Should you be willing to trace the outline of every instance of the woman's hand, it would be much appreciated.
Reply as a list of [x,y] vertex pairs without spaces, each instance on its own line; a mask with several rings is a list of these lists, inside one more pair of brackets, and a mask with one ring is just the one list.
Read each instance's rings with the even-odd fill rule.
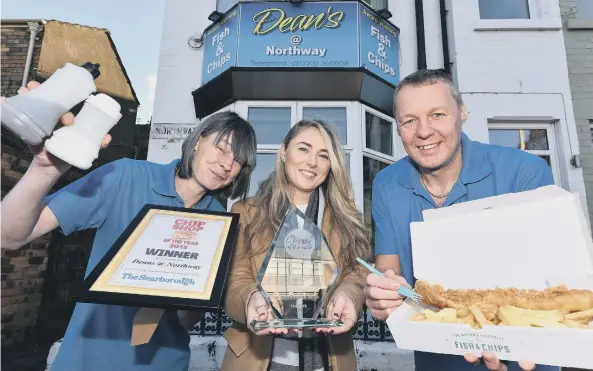
[[316,332],[320,333],[339,334],[345,333],[351,330],[353,326],[357,323],[357,314],[355,309],[355,305],[350,295],[344,292],[338,292],[333,298],[329,304],[326,311],[328,318],[335,320],[341,320],[344,325],[340,327],[326,328],[316,328]]
[[[496,355],[490,352],[483,352],[482,357],[485,365],[489,370],[498,371],[508,371],[508,366],[501,362]],[[519,366],[522,370],[527,371],[531,371],[536,369],[535,364],[530,361],[520,361]],[[477,365],[481,363],[481,359],[473,354],[466,354],[464,357],[466,361],[474,365]]]
[[270,328],[258,331],[255,331],[251,326],[251,321],[265,321],[272,317],[272,312],[270,307],[263,295],[260,291],[255,291],[250,297],[247,306],[246,310],[247,326],[257,335],[268,335],[272,334],[276,335],[287,334],[289,330],[278,328]]

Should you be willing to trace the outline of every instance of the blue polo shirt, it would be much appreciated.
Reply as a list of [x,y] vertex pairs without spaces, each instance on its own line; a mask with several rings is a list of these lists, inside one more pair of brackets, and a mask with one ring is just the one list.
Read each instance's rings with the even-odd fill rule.
[[[183,207],[184,203],[175,190],[175,171],[178,160],[166,165],[127,159],[122,159],[104,165],[46,198],[45,202],[57,218],[60,228],[65,235],[85,229],[96,228],[96,233],[85,276],[89,274],[145,204]],[[59,351],[51,368],[52,371],[164,371],[187,371],[190,357],[188,329],[181,327],[175,310],[166,310],[149,344],[130,346],[133,321],[139,307],[77,303]],[[206,195],[194,208],[224,212],[223,206],[210,195]]]
[[[417,168],[408,156],[380,171],[374,180],[372,192],[372,212],[375,224],[375,255],[399,255],[403,275],[408,283],[414,286],[415,280],[413,269],[411,246],[410,223],[423,220],[422,211],[438,207],[421,183]],[[471,141],[463,132],[462,137],[462,155],[463,163],[461,172],[443,206],[509,193],[520,192],[554,184],[552,171],[544,160],[534,155],[516,149]],[[460,356],[415,352],[416,371],[439,371],[488,370],[484,365],[476,366],[470,365]],[[538,366],[536,370],[559,370],[559,367],[546,367]],[[508,370],[521,370],[516,363],[511,362]]]

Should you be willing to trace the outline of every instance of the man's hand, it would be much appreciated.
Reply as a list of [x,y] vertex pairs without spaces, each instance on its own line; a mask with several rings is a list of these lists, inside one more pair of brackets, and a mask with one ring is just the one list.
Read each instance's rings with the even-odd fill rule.
[[389,269],[384,272],[387,277],[383,277],[372,273],[367,276],[367,287],[365,288],[366,302],[367,307],[371,309],[371,313],[374,319],[385,320],[398,307],[403,303],[403,297],[399,295],[397,291],[401,285],[410,286],[403,277],[396,275],[393,270]]
[[[46,151],[44,145],[29,146],[34,156],[32,164],[38,170],[49,175],[59,176],[66,172],[71,166],[71,165],[57,158]],[[61,122],[64,126],[68,126],[74,124],[75,118],[71,111],[61,117]],[[41,84],[35,81],[30,81],[26,87],[22,87],[18,90],[18,94],[23,94],[32,89],[37,88]],[[106,148],[111,141],[111,137],[108,133],[104,138],[100,148]],[[2,101],[6,99],[5,97],[1,97]]]
[[[485,365],[489,370],[498,371],[507,371],[508,367],[498,359],[496,355],[490,352],[483,352],[482,356],[482,360],[474,354],[466,354],[464,357],[466,361],[474,365],[478,365],[483,361]],[[522,370],[527,371],[531,371],[536,369],[535,364],[530,361],[520,361],[519,366]]]

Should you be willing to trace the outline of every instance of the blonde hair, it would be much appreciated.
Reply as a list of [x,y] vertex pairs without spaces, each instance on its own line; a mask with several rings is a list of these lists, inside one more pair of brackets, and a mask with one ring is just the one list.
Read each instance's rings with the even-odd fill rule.
[[[318,129],[326,144],[330,162],[330,170],[326,180],[320,187],[320,191],[324,194],[326,207],[330,212],[332,230],[336,230],[340,240],[341,249],[337,261],[340,272],[344,275],[356,270],[356,257],[368,258],[370,254],[370,234],[354,201],[354,194],[345,164],[345,157],[336,133],[330,125],[320,120],[301,120],[289,130],[283,141],[284,149],[300,133],[306,129],[313,127]],[[246,228],[248,241],[247,245],[253,255],[262,252],[270,246],[253,246],[254,237],[258,235],[273,236],[280,225],[286,213],[291,206],[291,188],[286,173],[285,164],[279,153],[276,159],[275,168],[266,179],[262,181],[254,198],[255,212],[250,224]]]

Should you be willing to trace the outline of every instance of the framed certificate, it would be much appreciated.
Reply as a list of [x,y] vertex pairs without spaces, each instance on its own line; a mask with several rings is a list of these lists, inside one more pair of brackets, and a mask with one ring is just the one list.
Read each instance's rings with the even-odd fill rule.
[[139,213],[107,253],[83,282],[77,301],[84,302],[157,308],[198,309],[206,311],[216,311],[222,304],[222,297],[238,229],[239,215],[234,213],[208,211],[156,205],[146,205]]

